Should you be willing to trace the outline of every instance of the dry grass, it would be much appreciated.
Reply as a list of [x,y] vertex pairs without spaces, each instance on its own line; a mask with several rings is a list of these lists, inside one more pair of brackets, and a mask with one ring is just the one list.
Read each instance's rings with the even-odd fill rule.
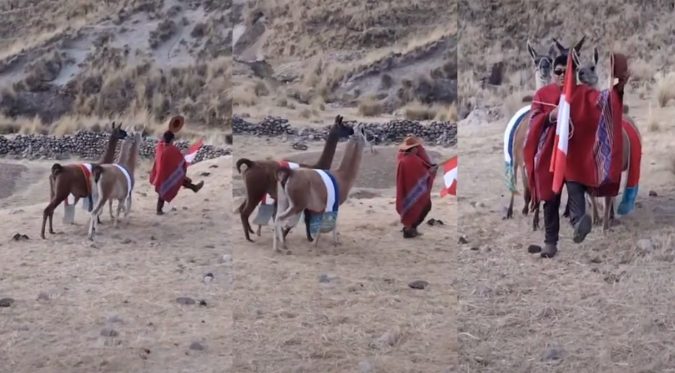
[[[81,0],[74,2],[56,1],[39,5],[32,1],[15,1],[3,4],[5,11],[0,14],[0,35],[6,36],[0,44],[0,82],[5,87],[0,94],[0,113],[13,118],[39,116],[47,125],[63,116],[78,117],[135,117],[139,113],[150,113],[152,120],[161,122],[178,113],[183,114],[194,128],[208,128],[228,131],[231,127],[232,90],[231,71],[231,40],[223,37],[223,31],[230,27],[226,9],[210,2],[200,4],[209,8],[208,17],[197,18],[200,10],[173,0],[138,1],[134,0],[117,0],[96,4]],[[48,101],[50,106],[37,107]]]
[[[399,2],[341,4],[324,0],[282,2],[263,0],[251,1],[245,4],[242,11],[241,26],[261,33],[255,39],[243,38],[248,49],[241,52],[244,60],[265,59],[276,74],[273,79],[294,77],[281,87],[287,96],[279,102],[286,108],[288,103],[297,108],[301,117],[306,117],[307,110],[303,105],[314,105],[313,100],[319,98],[326,102],[342,103],[356,108],[355,112],[368,117],[380,116],[371,96],[381,96],[368,93],[346,92],[342,85],[351,78],[372,71],[382,75],[382,81],[378,82],[381,89],[395,92],[399,83],[392,80],[387,65],[397,58],[419,54],[422,62],[410,57],[406,68],[396,74],[412,75],[420,71],[432,71],[436,74],[456,76],[456,54],[454,50],[434,59],[430,66],[425,59],[423,50],[443,40],[455,38],[457,31],[456,26],[457,8],[455,3],[435,0],[425,0],[421,3]],[[264,107],[278,104],[273,100],[259,100],[254,105],[252,100],[244,100],[240,105],[235,104],[235,110],[250,113],[251,106]],[[407,99],[387,100],[382,104],[388,113],[412,101],[417,97]],[[370,89],[374,88],[370,81],[356,84]],[[246,83],[235,80],[235,86]],[[388,76],[390,85],[385,84]],[[264,16],[264,25],[260,20]]]
[[[469,242],[459,252],[459,354],[461,370],[488,372],[628,372],[667,372],[673,364],[668,325],[673,322],[669,312],[675,296],[668,286],[675,280],[671,269],[674,256],[671,243],[675,234],[671,223],[675,208],[670,200],[674,192],[671,137],[674,133],[672,126],[661,126],[655,131],[653,123],[667,123],[675,113],[672,107],[649,109],[649,103],[630,95],[631,113],[642,133],[643,149],[639,203],[638,209],[620,220],[620,224],[604,235],[597,226],[582,245],[574,245],[571,240],[571,229],[567,221],[561,220],[561,253],[551,261],[526,254],[528,244],[542,244],[544,231],[531,232],[531,217],[515,216],[513,220],[503,221],[506,186],[495,182],[503,173],[503,158],[501,148],[504,126],[502,122],[462,127],[462,156],[473,160],[459,191],[463,199],[459,229]],[[517,196],[515,209],[519,210],[524,201]],[[552,358],[556,350],[562,355],[560,359]],[[649,197],[650,190],[657,192],[658,197]]]
[[[460,117],[465,117],[474,106],[496,106],[509,94],[512,88],[533,92],[535,84],[531,59],[525,47],[529,39],[540,53],[547,52],[553,36],[568,46],[578,40],[583,32],[588,37],[581,57],[589,59],[591,47],[598,46],[601,56],[601,69],[606,73],[608,50],[624,52],[628,54],[633,87],[648,91],[640,96],[654,100],[661,106],[670,99],[672,84],[663,84],[675,63],[675,40],[670,26],[666,21],[672,15],[672,6],[669,2],[653,3],[646,7],[632,0],[623,1],[620,6],[588,2],[562,3],[551,2],[546,4],[543,11],[538,7],[511,7],[499,12],[484,12],[490,5],[462,0],[459,9],[467,9],[467,14],[460,16],[459,26],[462,32],[459,60],[460,92]],[[504,63],[507,74],[521,74],[520,80],[511,78],[502,85],[508,86],[495,92],[482,90],[477,82],[488,75],[493,65],[500,62]],[[587,25],[598,25],[597,19],[602,19],[602,32],[591,32]],[[563,30],[575,30],[572,33]]]

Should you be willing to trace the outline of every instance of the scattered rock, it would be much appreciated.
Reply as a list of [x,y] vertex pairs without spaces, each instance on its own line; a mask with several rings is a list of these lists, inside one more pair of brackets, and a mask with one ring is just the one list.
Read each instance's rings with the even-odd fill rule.
[[564,350],[556,348],[547,348],[544,353],[542,357],[542,361],[548,364],[555,365],[556,365],[562,362],[564,353]]
[[[17,156],[21,158],[35,158],[58,159],[64,160],[73,157],[84,159],[98,159],[105,151],[110,133],[97,131],[83,130],[71,135],[59,137],[35,134],[18,134],[12,137],[0,136],[0,156]],[[207,159],[212,159],[231,154],[231,150],[210,145],[202,145],[191,165]],[[139,158],[154,159],[157,139],[147,137],[141,144],[139,148]],[[192,144],[188,141],[174,141],[175,145],[184,151]],[[121,142],[117,150],[117,155],[121,146]]]
[[649,193],[649,197],[657,197],[658,195],[656,191],[650,190]]
[[409,283],[408,286],[413,289],[417,289],[421,290],[426,288],[429,284],[427,281],[421,280],[416,280]]
[[368,362],[362,361],[363,362],[359,362],[358,368],[360,373],[372,373],[374,372],[374,368],[372,364]]
[[201,343],[197,342],[193,342],[189,347],[190,350],[199,351],[201,351],[205,349],[205,348]]
[[199,176],[203,177],[207,177],[211,175],[211,173],[209,172],[201,172]]
[[124,238],[121,242],[121,244],[130,244],[135,242],[132,239],[128,238]]
[[38,301],[43,300],[47,301],[50,300],[50,297],[48,293],[44,292],[40,292],[37,297],[37,299]]
[[203,306],[203,307],[207,306],[207,302],[204,300],[200,300],[199,302],[199,306]]
[[2,307],[6,308],[11,306],[14,304],[15,300],[11,298],[3,298],[1,299],[0,300],[0,307]]
[[122,323],[123,321],[120,317],[116,315],[112,315],[106,320],[110,323]]
[[464,236],[460,236],[458,242],[460,244],[468,244],[469,242]]
[[193,299],[189,297],[178,297],[177,299],[176,297],[176,302],[183,305],[192,305],[196,304],[196,301]]
[[[449,147],[457,145],[457,123],[434,121],[424,124],[415,121],[398,119],[385,123],[364,123],[367,130],[373,134],[375,138],[369,139],[376,145],[398,143],[402,141],[408,134],[412,134],[423,139],[425,143]],[[242,134],[272,137],[292,135],[302,141],[324,141],[327,137],[330,130],[330,125],[322,128],[310,127],[302,128],[292,127],[287,119],[269,116],[258,123],[247,122],[242,116],[234,116],[232,121],[234,134]],[[356,121],[345,121],[345,124],[356,125]]]
[[28,236],[24,234],[16,233],[12,238],[13,241],[22,241],[29,240],[29,238]]
[[117,337],[119,334],[116,330],[107,328],[101,330],[100,335],[104,337]]
[[208,284],[209,283],[214,280],[214,275],[212,273],[208,273],[204,276],[203,281],[203,282]]
[[322,283],[329,283],[330,281],[331,280],[329,275],[327,274],[320,274],[319,277],[319,282]]
[[641,239],[637,241],[637,247],[641,252],[646,253],[652,252],[654,248],[652,241],[649,239]]

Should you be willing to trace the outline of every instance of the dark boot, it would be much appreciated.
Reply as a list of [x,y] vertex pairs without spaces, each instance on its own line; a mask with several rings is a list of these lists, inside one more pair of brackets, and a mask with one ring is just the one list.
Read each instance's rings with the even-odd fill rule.
[[204,184],[204,182],[203,180],[196,184],[195,184],[190,183],[190,184],[186,186],[186,187],[196,193],[200,190],[201,190]]
[[558,250],[556,244],[548,243],[546,243],[542,249],[540,256],[543,258],[552,258],[556,255]]
[[576,244],[583,242],[586,236],[591,232],[592,228],[592,220],[590,216],[585,214],[581,217],[579,221],[574,224],[574,235],[573,240]]
[[420,235],[419,234],[414,228],[413,228],[403,228],[403,238],[414,238]]
[[156,210],[156,214],[159,215],[164,215],[163,208],[165,202],[163,199],[159,198],[158,198]]

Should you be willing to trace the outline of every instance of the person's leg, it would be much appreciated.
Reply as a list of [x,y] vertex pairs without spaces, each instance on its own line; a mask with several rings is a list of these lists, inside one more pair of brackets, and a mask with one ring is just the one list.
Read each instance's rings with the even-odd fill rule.
[[163,215],[163,208],[165,201],[160,197],[158,197],[156,211],[157,215]]
[[432,204],[430,200],[428,204],[424,209],[423,209],[418,219],[412,228],[416,231],[419,226],[424,223],[425,220],[432,208]]
[[585,195],[587,188],[582,184],[575,182],[566,182],[566,185],[568,193],[568,202],[570,209],[570,218],[574,228],[574,232],[573,241],[576,243],[581,243],[590,232],[592,228],[592,219],[586,212],[586,200]]
[[192,179],[185,177],[182,185],[184,188],[189,189],[196,193],[202,188],[204,184],[203,180],[196,184],[192,183]]
[[561,201],[561,195],[557,194],[551,201],[545,201],[543,206],[544,214],[545,238],[544,242],[545,244],[540,255],[543,257],[553,257],[557,252],[557,245],[559,237],[560,220],[559,215],[559,209]]

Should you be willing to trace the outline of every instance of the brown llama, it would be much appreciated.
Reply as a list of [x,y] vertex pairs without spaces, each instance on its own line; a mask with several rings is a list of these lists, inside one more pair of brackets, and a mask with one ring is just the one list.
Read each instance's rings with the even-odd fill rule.
[[286,251],[285,236],[288,232],[289,228],[296,224],[303,212],[310,217],[313,232],[316,236],[313,245],[317,246],[321,233],[333,232],[333,245],[339,244],[337,236],[337,217],[338,207],[346,201],[357,178],[365,147],[368,143],[365,127],[361,124],[357,124],[353,135],[346,146],[343,157],[337,169],[333,171],[298,168],[282,167],[277,170],[277,188],[280,199],[274,226],[274,240],[273,246],[275,251],[279,251],[279,241]]
[[[316,169],[330,169],[340,138],[347,138],[354,134],[354,128],[343,123],[343,116],[337,115],[328,135],[325,145],[318,162],[312,165],[304,164],[291,164],[282,161],[266,160],[252,161],[242,157],[236,163],[237,170],[242,176],[247,194],[245,199],[236,211],[240,213],[241,222],[247,241],[254,242],[250,237],[250,233],[254,233],[249,222],[249,218],[257,206],[259,211],[254,221],[258,226],[257,236],[261,235],[262,225],[266,225],[275,214],[277,193],[276,186],[276,173],[282,166],[289,165],[293,167]],[[305,222],[307,239],[311,242],[312,238],[310,232],[309,221],[306,216]],[[241,166],[246,164],[246,168],[242,173]]]
[[[79,163],[64,165],[56,163],[52,165],[49,177],[50,185],[50,202],[44,210],[41,231],[41,238],[46,240],[45,233],[46,223],[49,219],[49,233],[54,235],[53,224],[53,217],[55,209],[63,202],[65,202],[65,213],[64,224],[73,223],[74,219],[74,207],[80,199],[87,198],[89,210],[93,207],[95,194],[91,177],[91,171],[94,164],[88,163]],[[117,127],[113,121],[107,148],[102,158],[97,164],[104,164],[113,162],[115,155],[115,151],[118,141],[127,137],[126,131],[122,130],[121,124]],[[72,204],[67,201],[70,195],[74,196]]]
[[124,159],[122,163],[95,165],[92,170],[92,175],[96,184],[99,196],[97,203],[91,213],[89,225],[88,238],[92,240],[97,227],[97,218],[102,212],[107,201],[112,200],[118,200],[118,205],[114,219],[113,227],[119,228],[119,216],[122,210],[124,210],[124,216],[127,217],[131,209],[133,188],[135,183],[134,174],[140,145],[142,141],[143,132],[135,132],[128,156]]

